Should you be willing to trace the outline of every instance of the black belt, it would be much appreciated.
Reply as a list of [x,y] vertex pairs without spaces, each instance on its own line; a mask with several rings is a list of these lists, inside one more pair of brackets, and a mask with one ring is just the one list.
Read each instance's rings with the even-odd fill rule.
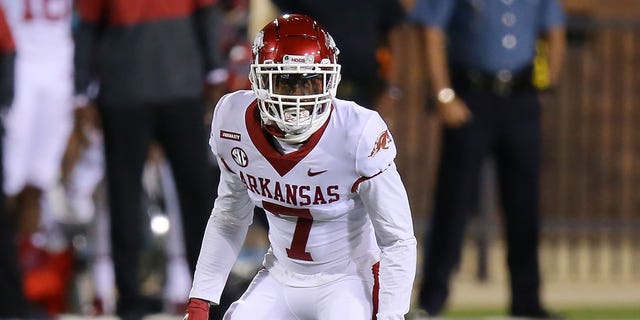
[[501,71],[497,73],[489,73],[476,70],[468,70],[452,67],[450,69],[452,85],[456,91],[476,91],[491,92],[497,95],[506,96],[518,91],[533,90],[532,77],[533,68],[529,66],[515,73],[508,71]]

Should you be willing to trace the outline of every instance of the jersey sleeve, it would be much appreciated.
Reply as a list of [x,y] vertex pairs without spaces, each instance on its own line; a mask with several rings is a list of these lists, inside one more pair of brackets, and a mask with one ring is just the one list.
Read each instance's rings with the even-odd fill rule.
[[220,45],[218,44],[222,42],[219,36],[222,14],[217,6],[215,5],[217,1],[213,0],[194,0],[195,10],[193,18],[200,45],[202,56],[204,56],[206,72],[223,67],[223,62]]
[[550,0],[546,1],[542,1],[539,14],[540,20],[540,24],[539,29],[546,32],[555,27],[564,26],[566,22],[566,18],[563,10],[561,5],[558,0]]
[[[232,267],[236,260],[241,249],[249,227],[252,222],[254,205],[250,199],[245,185],[235,174],[228,170],[219,155],[218,142],[219,138],[211,133],[209,141],[211,149],[217,160],[221,172],[218,188],[218,196],[215,201],[213,210],[207,225],[194,276],[190,297],[200,298],[218,304],[223,290]],[[228,94],[220,100],[216,107],[212,123],[212,132],[219,132],[219,122],[224,116],[224,111],[228,104]]]
[[425,26],[435,27],[441,30],[445,30],[454,12],[457,1],[447,0],[417,0],[415,4],[409,13],[409,20]]
[[395,165],[391,165],[388,169],[376,176],[363,182],[358,190],[359,195],[368,212],[373,225],[377,242],[380,248],[380,263],[379,276],[380,284],[378,313],[376,319],[404,319],[404,315],[409,311],[417,260],[417,242],[414,235],[412,217],[407,194]]
[[75,3],[78,16],[78,21],[74,31],[74,85],[76,94],[88,96],[91,83],[96,80],[97,70],[97,59],[100,43],[100,39],[105,28],[103,24],[108,10],[106,1],[102,0],[77,0]]
[[221,295],[231,270],[240,252],[250,224],[252,223],[254,206],[249,197],[245,186],[237,176],[224,168],[223,164],[218,160],[221,171],[220,182],[218,188],[218,196],[215,201],[214,207],[206,227],[189,297],[203,299],[219,305]]
[[360,176],[367,178],[371,177],[385,170],[393,163],[397,152],[394,140],[386,124],[376,111],[368,118],[361,135],[357,144],[355,169]]

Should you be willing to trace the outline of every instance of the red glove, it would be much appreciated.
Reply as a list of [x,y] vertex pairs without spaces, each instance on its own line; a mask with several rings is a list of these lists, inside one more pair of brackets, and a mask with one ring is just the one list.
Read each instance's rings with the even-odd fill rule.
[[209,320],[209,313],[210,303],[204,300],[196,298],[190,298],[186,311],[186,313],[183,320]]

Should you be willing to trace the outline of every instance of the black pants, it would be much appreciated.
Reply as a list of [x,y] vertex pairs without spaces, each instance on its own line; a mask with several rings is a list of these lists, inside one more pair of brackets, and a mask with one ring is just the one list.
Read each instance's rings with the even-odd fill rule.
[[[27,303],[23,291],[22,275],[20,271],[17,255],[17,244],[13,227],[8,218],[8,214],[5,208],[5,197],[4,192],[0,192],[0,319],[7,318],[21,318],[27,315]],[[3,134],[2,124],[0,124],[0,169],[2,168]],[[4,176],[2,170],[0,170],[0,185],[2,185]]]
[[424,244],[423,280],[421,286],[419,300],[421,307],[435,316],[441,312],[448,296],[448,285],[452,271],[456,268],[459,262],[466,224],[476,202],[474,198],[478,193],[480,171],[484,159],[491,153],[496,160],[497,178],[501,203],[504,215],[504,226],[508,248],[507,257],[512,297],[511,310],[521,311],[539,308],[539,269],[537,252],[539,227],[539,168],[540,146],[540,106],[537,93],[532,89],[515,92],[507,96],[501,96],[488,92],[458,92],[472,112],[472,121],[457,129],[446,128],[443,132],[440,165],[437,180],[434,209]]
[[217,178],[207,142],[208,134],[203,123],[204,115],[204,104],[200,101],[177,101],[165,104],[137,106],[103,106],[99,109],[104,133],[107,181],[111,223],[111,241],[117,288],[119,292],[118,314],[122,316],[144,313],[144,303],[139,290],[139,271],[144,229],[144,218],[141,206],[142,185],[141,177],[150,144],[155,141],[159,142],[170,164],[174,175],[182,216],[187,257],[192,273],[195,268],[205,227],[213,205],[217,183]]

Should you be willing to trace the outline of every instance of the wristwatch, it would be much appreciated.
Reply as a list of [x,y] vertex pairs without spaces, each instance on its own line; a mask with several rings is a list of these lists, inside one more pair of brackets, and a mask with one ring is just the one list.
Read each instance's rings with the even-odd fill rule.
[[444,104],[448,104],[454,100],[456,96],[455,92],[452,88],[446,87],[441,89],[440,89],[437,94],[437,99],[440,103]]

